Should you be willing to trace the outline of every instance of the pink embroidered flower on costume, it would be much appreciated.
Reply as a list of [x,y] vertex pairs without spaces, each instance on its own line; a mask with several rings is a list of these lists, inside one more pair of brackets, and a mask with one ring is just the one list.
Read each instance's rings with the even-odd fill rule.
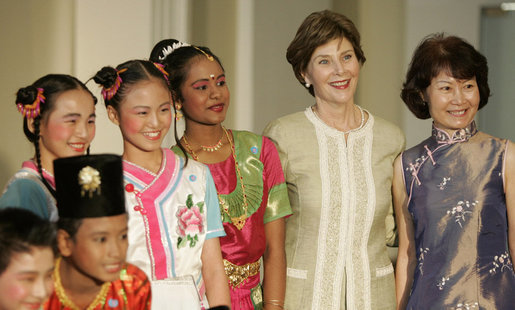
[[178,211],[176,212],[176,216],[178,220],[177,233],[179,234],[177,246],[178,249],[185,246],[188,242],[190,247],[194,247],[198,241],[198,234],[203,233],[203,226],[204,226],[202,214],[204,213],[204,203],[203,201],[193,204],[192,195],[193,194],[189,194],[186,201],[186,205],[179,207]]
[[179,220],[178,233],[182,236],[191,235],[195,235],[199,233],[202,233],[203,227],[201,212],[198,206],[194,206],[190,208],[186,207],[187,206],[182,206],[177,212],[177,217]]

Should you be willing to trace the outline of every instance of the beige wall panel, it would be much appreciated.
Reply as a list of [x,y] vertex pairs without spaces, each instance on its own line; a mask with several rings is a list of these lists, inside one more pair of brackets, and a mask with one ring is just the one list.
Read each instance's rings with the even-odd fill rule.
[[402,84],[403,68],[404,14],[404,0],[381,1],[377,0],[361,0],[359,4],[359,22],[356,23],[362,37],[362,47],[367,59],[361,71],[357,95],[357,103],[369,110],[375,115],[379,116],[402,127],[402,102],[399,96],[399,92]]
[[308,106],[314,103],[314,99],[296,79],[290,64],[286,61],[286,50],[289,44],[293,39],[298,28],[304,19],[312,12],[331,8],[332,1],[328,0],[308,1],[298,1],[290,0],[286,1],[260,0],[255,2],[255,44],[254,77],[255,82],[254,97],[254,129],[257,133],[261,133],[267,123],[274,119],[284,115],[303,110]]
[[225,127],[234,128],[234,116],[235,112],[234,105],[237,104],[233,99],[235,98],[234,93],[236,92],[235,69],[235,55],[236,18],[237,0],[196,0],[192,1],[193,11],[191,23],[192,30],[190,43],[209,47],[215,55],[219,57],[225,69],[228,86],[231,93],[231,99],[229,111],[225,123]]
[[18,89],[31,84],[40,77],[49,73],[62,73],[71,74],[72,67],[73,2],[68,0],[17,0],[17,1],[0,1],[0,34],[1,50],[0,65],[2,72],[0,80],[0,189],[3,188],[8,179],[21,167],[21,163],[34,155],[34,148],[28,141],[23,133],[22,126],[22,118],[15,106],[15,95]]
[[[76,22],[74,64],[77,77],[84,81],[91,77],[104,66],[115,66],[125,61],[133,59],[147,59],[153,46],[152,37],[153,28],[152,17],[152,0],[89,0],[85,1],[76,0]],[[97,127],[96,136],[91,147],[91,153],[110,153],[121,154],[123,150],[123,143],[119,128],[108,120],[104,103],[100,93],[100,88],[91,80],[87,85],[94,93],[99,100],[96,107],[97,121]]]

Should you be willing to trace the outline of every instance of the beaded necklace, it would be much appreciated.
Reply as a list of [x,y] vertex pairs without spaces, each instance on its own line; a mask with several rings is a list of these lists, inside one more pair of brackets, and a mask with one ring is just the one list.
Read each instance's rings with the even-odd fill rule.
[[[248,206],[247,197],[243,181],[243,177],[240,170],[236,157],[234,144],[226,128],[222,126],[222,128],[231,146],[231,151],[233,159],[234,159],[236,172],[239,179],[242,190],[243,200],[243,208],[245,212],[244,214],[238,217],[232,217],[229,212],[229,206],[226,202],[224,198],[218,193],[218,197],[221,208],[222,222],[223,220],[223,212],[231,219],[232,224],[240,230],[244,227],[247,217],[248,219],[247,212]],[[186,147],[187,152],[191,155],[194,160],[199,161],[198,156],[193,150],[187,140],[185,135],[183,135],[184,146]]]
[[223,145],[222,141],[223,135],[218,142],[215,145],[209,146],[200,145],[201,149],[208,152],[213,152],[219,150],[222,145]]
[[[73,301],[69,299],[65,292],[65,290],[62,284],[60,276],[60,264],[63,257],[59,257],[56,261],[53,276],[54,274],[54,279],[55,291],[58,298],[64,307],[68,307],[72,310],[81,310]],[[91,310],[95,309],[99,305],[105,304],[106,297],[110,286],[110,282],[105,282],[102,286],[99,292],[91,304],[87,308],[86,310]]]

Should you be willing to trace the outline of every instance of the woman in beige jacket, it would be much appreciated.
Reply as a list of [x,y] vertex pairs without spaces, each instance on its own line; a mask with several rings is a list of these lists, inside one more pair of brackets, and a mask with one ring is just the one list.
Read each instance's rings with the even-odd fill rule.
[[393,269],[387,253],[387,243],[394,244],[395,236],[391,197],[391,185],[394,160],[404,147],[405,139],[398,127],[373,115],[356,104],[354,98],[361,67],[366,60],[360,45],[360,36],[352,21],[340,14],[328,11],[314,12],[304,20],[287,51],[287,58],[293,69],[297,78],[315,98],[315,104],[302,111],[281,118],[270,123],[265,130],[264,134],[276,142],[288,186],[293,215],[287,221],[286,230],[287,274],[286,309],[395,309],[395,293]]

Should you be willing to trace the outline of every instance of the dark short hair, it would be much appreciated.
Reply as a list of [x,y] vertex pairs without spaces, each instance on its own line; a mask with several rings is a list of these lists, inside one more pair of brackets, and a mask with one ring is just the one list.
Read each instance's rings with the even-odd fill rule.
[[57,222],[57,229],[60,229],[66,231],[70,237],[74,240],[79,228],[82,224],[83,220],[82,218],[66,218],[60,217]]
[[425,37],[415,50],[407,72],[401,93],[401,98],[410,110],[417,118],[424,119],[430,118],[429,107],[422,96],[431,82],[440,72],[445,71],[454,78],[463,80],[475,78],[478,85],[480,97],[479,110],[487,104],[490,94],[490,89],[488,83],[488,70],[487,59],[470,44],[463,39],[455,36],[447,36],[442,33],[436,33]]
[[55,226],[48,221],[41,218],[32,212],[18,207],[10,207],[0,210],[0,275],[8,268],[14,253],[30,253],[33,247],[47,247],[51,249],[56,256],[57,251],[55,231]]
[[[363,51],[361,47],[360,34],[352,21],[344,15],[327,10],[312,13],[302,22],[293,40],[288,47],[286,55],[287,60],[292,66],[295,75],[299,82],[304,86],[305,82],[302,75],[305,71],[308,65],[312,55],[316,48],[327,43],[332,40],[345,38],[351,43],[357,58],[361,65],[365,64],[366,59]],[[314,90],[312,86],[307,89],[311,95],[314,96]]]

